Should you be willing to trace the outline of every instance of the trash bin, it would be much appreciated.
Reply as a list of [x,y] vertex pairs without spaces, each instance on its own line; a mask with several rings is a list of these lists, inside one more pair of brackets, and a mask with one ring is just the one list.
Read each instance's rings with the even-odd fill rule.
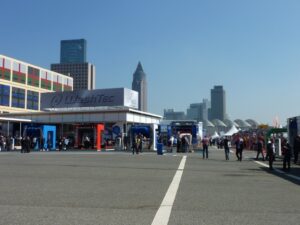
[[157,143],[157,154],[159,155],[163,155],[163,144],[161,143]]

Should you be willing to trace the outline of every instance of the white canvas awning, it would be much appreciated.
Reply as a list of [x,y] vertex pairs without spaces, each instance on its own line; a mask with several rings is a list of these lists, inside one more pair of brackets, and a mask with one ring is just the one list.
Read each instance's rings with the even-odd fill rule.
[[237,127],[233,125],[230,129],[230,130],[226,132],[223,136],[232,136],[232,135],[237,133],[240,131],[236,128]]
[[215,131],[213,135],[212,134],[211,139],[215,139],[220,137],[219,136],[217,132]]

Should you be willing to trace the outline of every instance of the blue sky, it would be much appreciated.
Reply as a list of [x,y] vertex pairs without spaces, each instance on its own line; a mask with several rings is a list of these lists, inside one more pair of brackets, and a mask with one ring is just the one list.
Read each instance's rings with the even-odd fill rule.
[[281,0],[206,0],[151,0],[147,1],[139,0],[87,0],[83,1],[69,0],[29,0],[25,1],[11,0],[1,2],[1,18],[0,53],[15,58],[40,66],[49,68],[51,63],[59,62],[60,40],[67,39],[85,38],[88,44],[87,57],[96,67],[96,88],[124,87],[131,88],[132,74],[140,60],[147,75],[149,104],[148,108],[150,112],[162,115],[165,108],[173,108],[177,111],[186,111],[190,103],[201,102],[203,98],[210,98],[210,90],[215,85],[223,85],[227,96],[227,111],[231,119],[245,119],[252,118],[265,123],[271,123],[276,115],[284,125],[287,117],[295,116],[300,114],[300,39],[300,1],[294,0],[285,1]]

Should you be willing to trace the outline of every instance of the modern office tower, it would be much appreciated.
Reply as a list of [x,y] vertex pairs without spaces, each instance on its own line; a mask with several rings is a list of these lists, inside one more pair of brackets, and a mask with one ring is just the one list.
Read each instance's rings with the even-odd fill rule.
[[180,111],[176,112],[176,111],[173,110],[175,109],[165,109],[164,112],[164,120],[182,120],[186,119],[185,113]]
[[95,84],[96,70],[94,65],[86,61],[86,40],[82,39],[77,40],[65,40],[61,41],[61,59],[60,63],[55,64],[51,64],[51,70],[60,73],[64,74],[73,78],[73,90],[91,90],[95,89]]
[[201,120],[202,119],[201,121],[208,120],[209,118],[208,113],[209,115],[209,108],[211,108],[211,102],[207,99],[203,99],[202,112],[202,116]]
[[220,119],[218,120],[224,121],[224,120],[226,116],[226,102],[225,91],[223,88],[223,86],[214,86],[214,89],[211,89],[211,103],[210,118],[211,120],[216,119]]
[[70,76],[73,78],[73,89],[76,90],[94,90],[95,88],[95,66],[90,63],[65,63],[61,64],[51,64],[51,70],[57,72]]
[[187,109],[187,119],[201,121],[208,120],[208,109],[210,106],[210,102],[207,100],[209,99],[203,99],[203,102],[201,103],[196,103],[190,104],[190,108]]
[[86,61],[86,50],[87,44],[85,39],[78,39],[74,40],[62,40],[61,42],[60,59],[60,63],[85,63]]
[[192,103],[194,104],[190,104],[190,106],[187,110],[187,119],[193,120],[202,121],[203,115],[203,103]]
[[139,110],[142,111],[147,112],[147,86],[146,75],[143,70],[141,63],[139,62],[135,72],[134,71],[132,85],[132,90],[134,90],[138,92],[139,94]]
[[40,111],[40,99],[41,93],[48,92],[69,91],[73,90],[73,78],[30,64],[0,54],[0,112],[13,112]]

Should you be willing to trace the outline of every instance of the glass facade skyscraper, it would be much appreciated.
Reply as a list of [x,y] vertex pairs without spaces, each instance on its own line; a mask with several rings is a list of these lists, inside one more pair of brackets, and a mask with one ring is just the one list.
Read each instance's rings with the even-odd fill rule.
[[51,64],[51,70],[60,73],[64,74],[73,78],[74,80],[73,90],[95,90],[95,84],[96,70],[94,65],[86,61],[86,53],[87,43],[85,39],[74,39],[72,40],[62,40],[61,43],[60,59],[60,63]]
[[218,120],[224,121],[225,118],[226,120],[226,102],[225,91],[223,88],[223,86],[214,86],[214,89],[211,89],[211,109],[210,114],[211,112],[210,118],[211,120],[216,119],[220,119]]
[[60,63],[85,63],[86,61],[86,50],[87,44],[85,39],[78,39],[74,40],[62,40],[61,42],[60,59]]

